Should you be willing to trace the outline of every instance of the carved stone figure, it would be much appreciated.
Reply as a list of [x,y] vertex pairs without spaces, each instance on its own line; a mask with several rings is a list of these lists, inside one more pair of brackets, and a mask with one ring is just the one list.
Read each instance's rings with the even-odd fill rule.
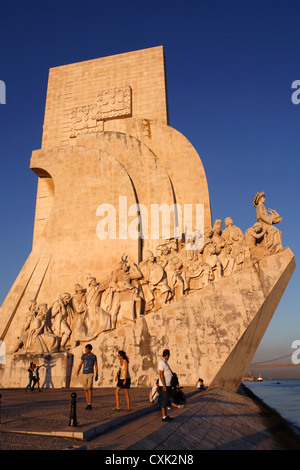
[[38,353],[46,353],[57,352],[59,349],[59,342],[57,338],[53,332],[52,332],[47,324],[46,318],[48,310],[47,304],[39,305],[37,314],[31,323],[29,328],[28,335],[25,348],[27,352],[28,351]]
[[231,217],[227,217],[224,221],[225,225],[225,229],[222,231],[222,235],[226,242],[226,244],[232,248],[232,252],[231,253],[235,260],[235,269],[241,269],[243,264],[245,261],[245,238],[241,229],[234,225]]
[[212,231],[212,240],[216,246],[216,253],[218,256],[222,266],[222,275],[227,276],[233,273],[234,268],[235,260],[231,253],[232,251],[231,247],[228,246],[224,237],[222,233],[222,221],[219,219],[217,219],[214,224]]
[[157,258],[157,262],[162,266],[166,273],[167,277],[167,283],[171,290],[173,296],[177,299],[183,296],[185,292],[188,288],[187,282],[185,278],[184,272],[182,271],[183,267],[183,263],[181,259],[176,252],[172,254],[167,244],[164,244],[157,247],[157,250],[160,251],[160,255]]
[[88,279],[88,285],[85,296],[86,304],[86,309],[83,318],[74,335],[76,341],[90,341],[103,332],[111,329],[111,318],[110,313],[106,312],[101,306],[102,293],[107,287],[107,283],[98,283],[95,278],[89,275]]
[[27,341],[30,324],[32,323],[37,313],[37,302],[33,299],[30,303],[26,317],[25,323],[22,329],[22,331],[20,335],[17,339],[16,344],[12,349],[9,354],[13,354],[26,345]]
[[222,273],[224,277],[231,275],[233,273],[235,264],[235,258],[231,255],[232,249],[230,245],[225,244],[224,248],[220,251],[219,258],[221,262],[222,266]]
[[[112,272],[107,292],[106,299],[107,307],[111,314],[111,322],[112,328],[116,328],[119,314],[122,313],[122,305],[126,311],[125,317],[131,320],[133,320],[141,315],[142,305],[142,298],[140,294],[138,286],[132,283],[142,278],[142,274],[137,265],[133,262],[129,265],[126,258],[124,254],[117,270]],[[123,321],[119,318],[119,324],[122,324]]]
[[51,327],[52,331],[60,340],[60,349],[65,349],[67,343],[71,335],[71,330],[70,325],[73,319],[73,311],[69,303],[71,299],[71,295],[69,293],[65,293],[55,302],[51,308]]
[[222,226],[222,222],[220,219],[216,219],[214,225],[212,229],[212,234],[211,236],[212,240],[216,245],[217,250],[218,254],[219,254],[222,248],[226,245],[226,241],[222,235],[222,229],[221,231]]
[[144,260],[139,263],[139,268],[144,277],[140,281],[142,286],[144,297],[146,304],[146,311],[150,311],[154,306],[155,297],[154,293],[157,289],[160,295],[162,305],[163,304],[167,303],[171,296],[171,290],[167,282],[167,278],[166,273],[162,266],[156,261],[154,256],[152,252],[147,249],[144,253]]
[[202,256],[200,252],[203,243],[202,238],[197,232],[193,237],[190,236],[182,239],[181,244],[181,249],[179,254],[183,265],[181,269],[183,278],[186,286],[185,290],[185,294],[195,291],[208,285],[214,278],[211,267],[207,263],[203,263]]
[[193,263],[189,263],[186,268],[186,276],[189,288],[189,291],[194,291],[202,288],[207,286],[214,280],[214,276],[210,265],[206,263],[202,263],[201,257]]
[[74,314],[72,322],[71,327],[72,332],[71,339],[72,346],[77,346],[77,330],[80,328],[84,318],[84,315],[87,309],[85,291],[80,284],[75,284],[74,288],[75,292],[71,300],[71,304]]
[[252,261],[255,262],[267,255],[268,253],[263,243],[264,237],[266,230],[262,226],[261,222],[256,222],[253,226],[246,230],[245,235],[245,244],[249,247]]
[[[218,256],[220,254],[221,248],[217,246],[216,242],[213,239],[214,233],[212,229],[206,229],[204,236],[204,244],[200,251],[202,255],[202,259],[204,264],[208,264],[212,271],[215,280],[219,280],[222,276],[222,265]],[[222,244],[224,242],[219,240],[219,244]]]
[[88,282],[88,286],[86,290],[86,299],[87,309],[84,321],[86,322],[88,330],[91,330],[96,320],[97,312],[97,308],[100,307],[101,300],[101,296],[103,291],[103,289],[100,284],[96,280],[96,278],[89,276],[87,280]]
[[263,228],[266,232],[266,236],[265,238],[266,244],[266,248],[272,252],[275,253],[282,249],[282,245],[281,232],[273,225],[281,222],[282,218],[280,216],[275,210],[271,209],[267,210],[264,205],[265,199],[265,192],[255,193],[253,204],[256,209],[256,216],[257,222],[260,222]]

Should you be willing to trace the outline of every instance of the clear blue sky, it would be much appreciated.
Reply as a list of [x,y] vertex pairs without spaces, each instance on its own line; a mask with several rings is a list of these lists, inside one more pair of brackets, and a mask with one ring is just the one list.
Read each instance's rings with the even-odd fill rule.
[[[0,155],[1,163],[0,186],[1,195],[0,218],[0,304],[2,303],[31,250],[37,178],[29,168],[30,152],[40,148],[49,68],[66,64],[160,45],[164,46],[167,75],[170,125],[184,134],[196,148],[204,164],[209,186],[213,219],[231,216],[236,224],[244,231],[255,222],[255,210],[252,204],[255,192],[264,190],[266,194],[266,206],[276,209],[284,218],[279,227],[283,234],[283,244],[291,248],[297,260],[299,253],[299,194],[300,106],[292,103],[292,82],[300,79],[300,0],[239,0],[180,1],[174,0],[124,1],[80,0],[2,1],[0,15],[0,79],[6,83],[6,105],[0,105]],[[256,356],[267,359],[292,352],[291,343],[300,336],[299,293],[299,273],[297,268],[268,329]]]

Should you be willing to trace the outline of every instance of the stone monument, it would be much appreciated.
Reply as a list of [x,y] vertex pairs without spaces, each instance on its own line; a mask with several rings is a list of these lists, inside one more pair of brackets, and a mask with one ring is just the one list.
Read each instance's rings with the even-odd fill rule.
[[274,226],[282,220],[276,210],[267,211],[264,205],[265,193],[256,193],[253,202],[257,212],[244,235],[228,214],[226,220],[211,220],[209,193],[204,169],[199,156],[191,144],[181,133],[168,125],[164,55],[162,46],[147,49],[73,64],[50,69],[41,149],[32,152],[30,167],[37,176],[37,192],[32,251],[0,309],[0,339],[6,350],[5,360],[0,365],[0,387],[24,387],[27,383],[27,371],[30,361],[40,366],[41,385],[47,387],[81,386],[75,372],[86,343],[91,343],[99,362],[99,380],[94,386],[115,386],[118,350],[125,350],[129,358],[133,386],[151,386],[157,376],[157,362],[164,348],[169,348],[172,353],[170,364],[182,384],[195,384],[200,375],[205,383],[236,390],[261,340],[295,267],[294,258],[289,248],[282,248],[281,232]]

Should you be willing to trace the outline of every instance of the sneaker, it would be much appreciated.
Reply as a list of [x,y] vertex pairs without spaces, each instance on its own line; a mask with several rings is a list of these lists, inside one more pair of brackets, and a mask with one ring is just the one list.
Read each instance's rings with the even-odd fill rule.
[[171,421],[173,418],[172,418],[168,415],[167,415],[163,418],[162,419],[163,422]]
[[86,410],[91,410],[92,409],[92,405],[90,403],[88,406],[87,404]]
[[183,405],[178,405],[178,408],[183,408],[185,406]]

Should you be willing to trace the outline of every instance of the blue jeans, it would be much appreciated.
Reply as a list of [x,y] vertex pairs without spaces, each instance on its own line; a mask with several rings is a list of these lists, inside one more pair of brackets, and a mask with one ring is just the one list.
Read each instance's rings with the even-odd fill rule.
[[32,389],[32,386],[31,385],[33,381],[33,375],[29,375],[29,382],[26,388],[26,390],[28,389]]

